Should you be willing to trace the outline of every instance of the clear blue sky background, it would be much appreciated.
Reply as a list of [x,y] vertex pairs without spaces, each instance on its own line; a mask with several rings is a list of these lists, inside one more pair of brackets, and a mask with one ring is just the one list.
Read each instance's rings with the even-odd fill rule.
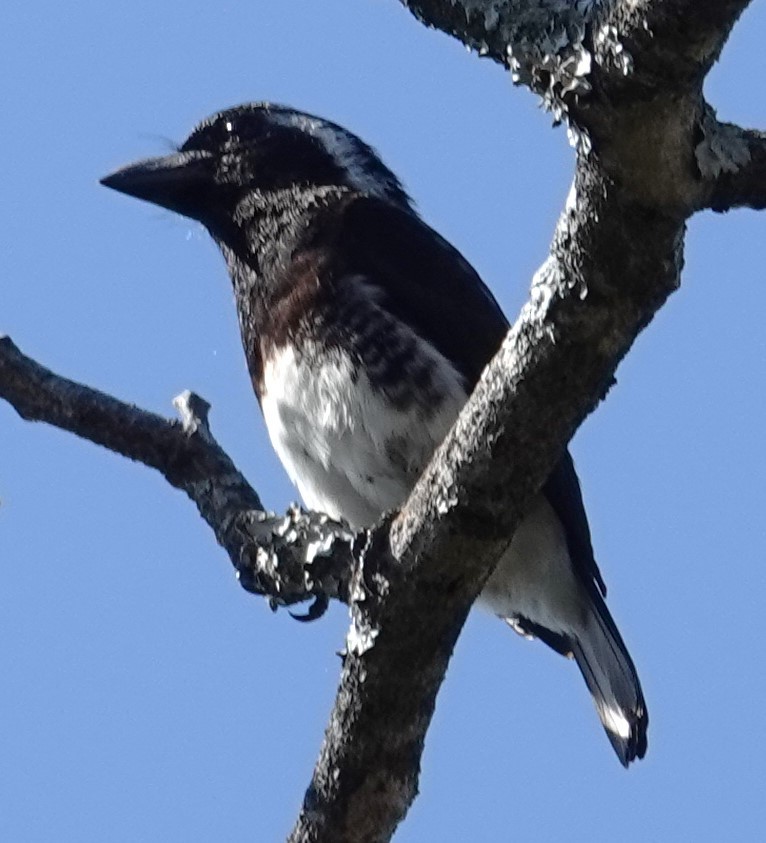
[[[393,0],[71,3],[6,0],[2,15],[2,200],[0,204],[0,328],[46,366],[168,416],[173,395],[191,387],[212,401],[214,431],[273,509],[282,509],[296,496],[270,449],[246,375],[228,282],[221,259],[201,228],[105,189],[96,180],[114,167],[181,141],[198,120],[221,107],[256,99],[281,101],[331,117],[373,143],[404,180],[426,218],[469,257],[513,318],[543,257],[568,188],[574,159],[563,131],[498,67],[420,25]],[[637,343],[608,398],[572,443],[611,606],[640,670],[651,714],[649,755],[627,773],[617,764],[574,665],[476,612],[467,624],[443,687],[424,754],[420,797],[397,837],[398,843],[489,841],[651,841],[760,839],[766,822],[763,617],[766,610],[764,440],[764,264],[764,216],[741,212],[697,217],[690,223],[683,286]],[[0,404],[0,838],[4,841],[279,841],[293,824],[318,751],[337,680],[347,613],[336,606],[322,622],[301,626],[238,589],[228,561],[188,501],[150,471],[56,430],[26,424]],[[766,6],[756,3],[740,24],[707,88],[722,117],[765,128]]]

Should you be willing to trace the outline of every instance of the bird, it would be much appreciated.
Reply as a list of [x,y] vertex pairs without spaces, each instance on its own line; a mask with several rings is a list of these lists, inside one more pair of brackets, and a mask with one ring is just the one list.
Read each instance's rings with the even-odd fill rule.
[[[221,250],[232,282],[246,361],[272,445],[306,505],[359,529],[370,527],[386,513],[400,508],[507,334],[510,325],[488,287],[459,251],[423,221],[399,179],[369,144],[334,122],[282,105],[258,102],[225,109],[203,120],[173,152],[122,167],[100,181],[109,188],[168,209],[202,224]],[[636,668],[605,602],[606,588],[596,563],[579,482],[569,450],[565,451],[523,519],[477,601],[523,636],[538,639],[577,663],[612,746],[624,768],[647,751],[648,713]]]

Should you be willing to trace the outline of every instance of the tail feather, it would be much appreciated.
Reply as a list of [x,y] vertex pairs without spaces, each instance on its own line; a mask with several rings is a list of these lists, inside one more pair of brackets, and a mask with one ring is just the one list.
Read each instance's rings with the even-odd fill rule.
[[633,760],[644,757],[647,747],[648,715],[640,683],[634,664],[603,600],[598,594],[593,593],[584,624],[572,639],[572,652],[594,701],[600,720],[619,759],[625,768]]

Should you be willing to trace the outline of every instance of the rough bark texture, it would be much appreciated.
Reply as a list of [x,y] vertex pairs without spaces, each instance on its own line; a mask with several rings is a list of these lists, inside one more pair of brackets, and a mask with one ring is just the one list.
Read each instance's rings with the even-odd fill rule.
[[[766,182],[766,132],[746,131],[730,124],[713,123],[713,136],[706,145],[701,145],[700,154],[706,156],[700,163],[700,168],[707,166],[713,167],[714,176],[708,202],[713,211],[726,211],[736,207],[747,207],[760,210],[766,208],[766,192],[763,187]],[[706,157],[712,149],[712,157]],[[720,155],[721,148],[727,151]]]
[[0,391],[25,417],[46,420],[155,467],[193,498],[234,562],[246,587],[286,604],[317,594],[350,602],[352,617],[339,692],[316,768],[291,843],[388,841],[417,793],[419,760],[439,685],[468,610],[519,521],[528,500],[542,484],[572,433],[608,390],[618,364],[638,334],[680,282],[685,221],[701,208],[764,207],[766,199],[765,135],[719,122],[702,97],[702,83],[747,1],[741,0],[616,0],[600,4],[559,0],[400,0],[423,22],[440,28],[507,67],[517,80],[538,93],[557,119],[566,120],[578,151],[576,175],[548,257],[533,281],[531,299],[456,424],[398,516],[357,537],[317,516],[289,513],[286,520],[266,516],[258,498],[212,440],[203,418],[189,406],[186,426],[167,422],[66,382],[20,358],[8,340],[0,345]]

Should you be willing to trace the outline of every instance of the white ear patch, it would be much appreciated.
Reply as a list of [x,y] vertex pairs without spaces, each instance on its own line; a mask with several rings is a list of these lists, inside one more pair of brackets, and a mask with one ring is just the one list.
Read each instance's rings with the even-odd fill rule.
[[320,142],[327,153],[342,171],[346,172],[349,184],[361,193],[401,204],[402,189],[395,177],[389,173],[382,163],[366,145],[354,135],[341,127],[317,117],[296,111],[275,109],[270,110],[270,119],[274,124],[295,128],[313,137]]

